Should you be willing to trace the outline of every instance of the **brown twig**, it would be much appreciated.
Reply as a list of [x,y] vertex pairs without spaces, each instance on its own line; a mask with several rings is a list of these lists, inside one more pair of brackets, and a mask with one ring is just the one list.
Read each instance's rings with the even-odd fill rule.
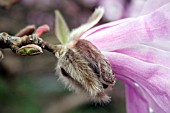
[[54,53],[58,50],[60,46],[56,45],[50,44],[45,41],[36,34],[27,35],[20,37],[16,36],[12,36],[5,32],[1,33],[0,34],[0,48],[2,49],[6,48],[10,48],[14,53],[22,55],[23,54],[21,54],[17,51],[21,49],[20,48],[29,44],[34,44],[42,48],[43,49],[45,49],[49,51],[50,52]]

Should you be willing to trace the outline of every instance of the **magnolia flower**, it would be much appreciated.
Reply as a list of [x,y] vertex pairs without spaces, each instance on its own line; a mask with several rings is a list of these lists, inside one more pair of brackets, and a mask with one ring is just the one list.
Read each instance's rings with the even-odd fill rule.
[[152,112],[157,113],[170,113],[170,60],[169,62],[170,56],[170,13],[169,15],[170,7],[170,0],[148,0],[145,5],[141,13],[143,15],[136,18],[129,18],[105,24],[94,28],[89,30],[82,35],[80,39],[85,39],[93,43],[98,49],[102,51],[105,56],[110,62],[112,66],[113,72],[115,72],[117,78],[125,83],[126,87],[126,91],[127,113],[148,113]]
[[[170,81],[167,79],[170,79],[170,64],[167,59],[170,58],[170,47],[168,46],[170,43],[170,30],[169,25],[170,21],[170,17],[167,13],[170,9],[170,4],[169,0],[162,1],[158,1],[153,6],[149,4],[155,2],[155,0],[148,0],[145,4],[144,8],[141,13],[143,15],[136,18],[129,18],[109,23],[90,29],[92,27],[100,20],[103,11],[99,8],[90,18],[87,22],[78,28],[73,30],[70,32],[65,22],[59,12],[56,12],[56,22],[55,33],[62,45],[60,50],[56,52],[56,56],[59,60],[59,64],[56,69],[60,69],[62,73],[64,78],[62,78],[67,85],[68,83],[71,88],[76,90],[75,85],[79,84],[84,87],[78,89],[85,90],[86,93],[96,97],[98,96],[95,94],[101,93],[101,94],[105,93],[105,88],[98,84],[102,84],[103,80],[107,77],[102,76],[102,79],[101,79],[94,75],[94,79],[90,79],[89,85],[86,79],[89,74],[84,75],[83,73],[79,74],[78,72],[89,72],[83,70],[76,72],[75,68],[72,70],[72,66],[79,66],[76,69],[81,68],[81,66],[77,61],[76,65],[70,65],[70,63],[75,63],[75,62],[69,62],[67,54],[69,49],[73,50],[73,52],[77,52],[76,48],[77,43],[82,41],[82,39],[88,40],[100,50],[110,62],[113,71],[118,79],[122,81],[126,84],[126,88],[127,112],[130,113],[170,113]],[[78,53],[79,57],[75,57],[75,59],[80,59],[80,56],[86,63],[86,67],[90,66],[87,64],[96,59],[91,60],[87,60],[87,58],[92,58],[86,54],[86,60],[83,54]],[[89,51],[83,48],[83,53]],[[91,86],[95,86],[95,88],[99,89],[99,92],[92,87]],[[81,49],[81,43],[77,49]],[[66,69],[62,72],[62,67]],[[105,69],[98,66],[97,67],[101,69]],[[72,58],[75,56],[70,54]],[[107,62],[103,57],[101,58]],[[75,82],[77,84],[70,84]],[[102,61],[97,61],[100,63]],[[94,67],[89,67],[91,69]],[[110,78],[111,73],[108,78]],[[108,85],[114,85],[114,81],[113,84]],[[94,64],[96,65],[96,61]]]

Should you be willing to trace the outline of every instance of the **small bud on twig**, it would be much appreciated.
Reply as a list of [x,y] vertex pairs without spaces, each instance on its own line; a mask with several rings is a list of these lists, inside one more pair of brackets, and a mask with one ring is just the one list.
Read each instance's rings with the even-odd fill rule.
[[15,36],[20,37],[27,35],[29,35],[33,34],[33,33],[35,30],[35,25],[30,25],[28,26],[27,26],[19,31]]
[[49,26],[45,24],[46,25],[43,25],[37,28],[36,32],[34,33],[37,34],[39,36],[40,36],[50,31],[50,30]]
[[37,55],[43,53],[42,49],[40,49],[42,48],[37,45],[33,44],[29,44],[25,46],[23,46],[16,51],[17,54],[24,56],[30,56]]

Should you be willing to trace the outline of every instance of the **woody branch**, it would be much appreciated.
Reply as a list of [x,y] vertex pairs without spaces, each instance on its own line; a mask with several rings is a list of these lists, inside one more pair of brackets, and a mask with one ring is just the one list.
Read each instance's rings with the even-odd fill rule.
[[[32,55],[37,55],[42,53],[41,50],[41,49],[45,49],[52,53],[56,52],[59,47],[59,46],[52,44],[49,43],[43,40],[40,36],[49,31],[49,27],[46,25],[39,27],[36,31],[35,30],[35,29],[34,26],[30,26],[23,29],[15,36],[12,36],[5,32],[0,33],[0,48],[2,49],[9,48],[15,53],[21,55],[29,56]],[[35,31],[35,33],[33,32]]]

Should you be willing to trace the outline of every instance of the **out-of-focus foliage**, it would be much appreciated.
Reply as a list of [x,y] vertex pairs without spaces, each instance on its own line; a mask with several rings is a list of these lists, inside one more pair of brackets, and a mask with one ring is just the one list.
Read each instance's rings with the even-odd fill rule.
[[[60,102],[64,102],[68,103],[65,98],[73,93],[67,90],[56,78],[54,68],[56,64],[56,58],[50,53],[46,51],[42,54],[37,56],[29,57],[22,57],[15,54],[10,51],[12,50],[3,50],[4,56],[5,57],[0,63],[0,113],[59,113],[56,108],[55,112],[50,112],[51,106],[56,106],[66,108],[70,106],[69,104],[65,104],[64,106],[61,106]],[[7,8],[0,8],[0,32],[6,31],[12,35],[16,34],[20,29],[28,25],[32,24],[38,26],[44,24],[49,24],[51,31],[43,36],[45,40],[51,43],[58,43],[54,37],[54,33],[52,28],[54,27],[54,11],[57,9],[61,11],[68,24],[71,29],[76,27],[86,22],[88,18],[99,4],[99,0],[21,0],[20,2]],[[112,103],[108,104],[101,105],[88,102],[84,103],[82,101],[81,106],[72,108],[73,109],[67,111],[67,113],[121,113],[125,113],[125,105],[124,88],[122,84],[118,83],[110,95],[112,96]],[[108,18],[103,18],[100,24],[103,23],[108,22]],[[78,100],[72,100],[71,103],[78,103]]]

